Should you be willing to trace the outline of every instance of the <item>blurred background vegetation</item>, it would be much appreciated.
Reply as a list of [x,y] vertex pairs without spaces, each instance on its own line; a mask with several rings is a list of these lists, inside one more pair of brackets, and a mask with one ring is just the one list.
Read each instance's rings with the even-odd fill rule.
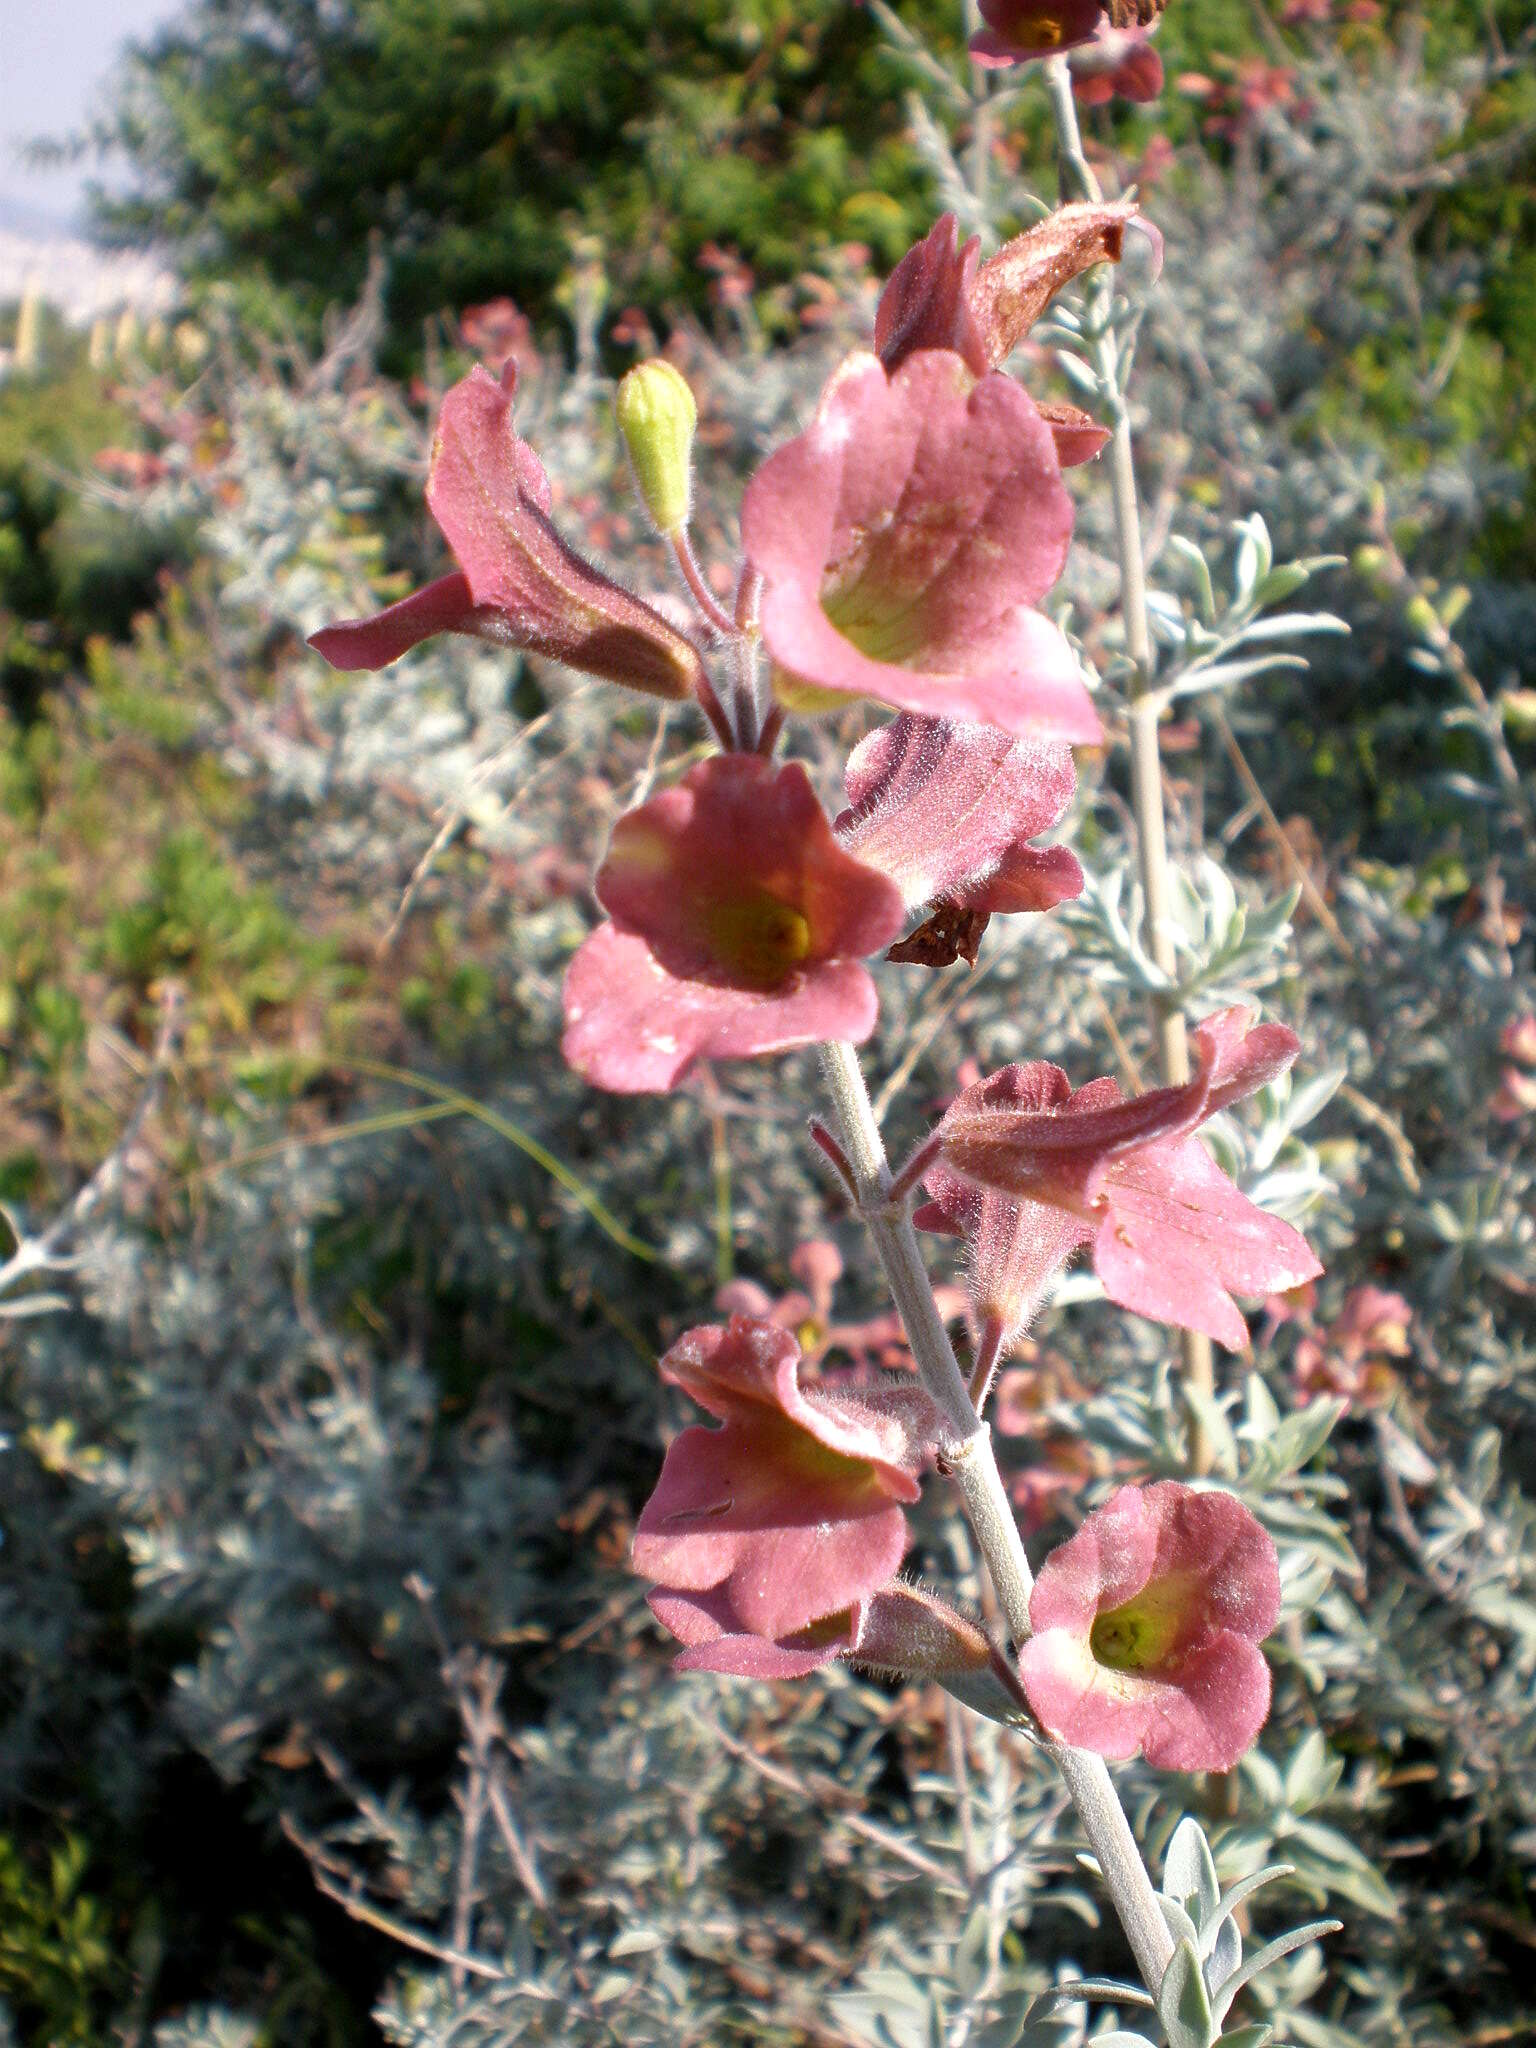
[[[664,343],[700,394],[701,552],[728,559],[740,480],[807,412],[836,353],[867,338],[879,278],[963,186],[972,140],[959,6],[901,0],[953,93],[847,0],[202,0],[131,59],[102,133],[131,175],[97,206],[101,233],[168,247],[183,281],[177,316],[88,336],[33,306],[0,317],[0,1192],[17,1233],[46,1228],[155,1099],[61,1268],[0,1299],[0,2041],[200,2048],[359,2042],[929,2042],[1004,1991],[973,1966],[975,1837],[1034,1830],[1008,1909],[1007,1970],[1037,1990],[1058,1959],[1114,1970],[1049,1783],[982,1730],[958,1799],[942,1703],[839,1676],[785,1692],[670,1681],[623,1556],[667,1423],[653,1357],[733,1273],[782,1289],[797,1240],[832,1233],[850,1263],[839,1318],[880,1306],[856,1236],[802,1156],[795,1063],[724,1072],[667,1101],[592,1099],[558,1065],[558,977],[589,922],[585,881],[613,815],[697,734],[572,678],[468,642],[427,648],[379,678],[331,676],[301,645],[307,631],[400,593],[443,560],[419,497],[436,398],[476,358],[520,357],[519,422],[551,470],[563,529],[646,590],[666,587],[617,456],[611,378]],[[1155,577],[1170,621],[1191,603],[1186,541],[1230,578],[1234,520],[1261,513],[1281,554],[1338,557],[1308,593],[1353,629],[1243,691],[1174,708],[1166,765],[1180,855],[1216,854],[1252,909],[1305,880],[1290,953],[1237,963],[1342,1085],[1306,1135],[1330,1277],[1313,1309],[1263,1318],[1230,1383],[1304,1418],[1320,1346],[1345,1409],[1326,1451],[1303,1434],[1284,1484],[1339,1532],[1283,1645],[1266,1757],[1208,1795],[1209,1825],[1234,1867],[1280,1855],[1349,1928],[1274,1993],[1298,2048],[1530,2039],[1536,1803],[1531,1126],[1536,1080],[1500,1039],[1532,1009],[1532,749],[1536,734],[1536,74],[1527,4],[1172,0],[1161,103],[1084,114],[1102,176],[1141,189],[1169,244],[1132,386]],[[880,1076],[907,1067],[911,1126],[967,1057],[1057,1056],[1082,1076],[1147,1053],[1142,1004],[1080,923],[989,939],[978,976],[884,970]],[[1007,1442],[1021,1501],[1057,1536],[1123,1459],[1156,1471],[1168,1422],[1161,1337],[1087,1303],[1045,1319],[1030,1346],[1039,1409]],[[1043,104],[1027,91],[997,115],[986,156],[997,231],[1055,192]],[[1087,658],[1106,669],[1118,651],[1105,488],[1087,470],[1068,592]],[[1099,879],[1126,862],[1122,761],[1085,759],[1077,843]],[[1400,1291],[1411,1323],[1369,1380],[1336,1327],[1351,1287]],[[964,1574],[953,1518],[925,1507],[919,1561]],[[856,718],[802,741],[830,797]],[[1139,1827],[1167,1835],[1167,1788],[1131,1773]],[[185,998],[173,1052],[154,1063],[170,984]]]

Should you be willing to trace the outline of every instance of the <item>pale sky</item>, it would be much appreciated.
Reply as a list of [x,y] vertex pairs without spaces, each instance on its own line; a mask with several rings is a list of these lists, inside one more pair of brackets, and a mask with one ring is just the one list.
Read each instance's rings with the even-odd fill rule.
[[20,145],[35,137],[63,135],[79,125],[106,94],[106,77],[123,42],[143,35],[179,12],[181,0],[0,0],[0,226],[25,230],[72,224],[78,217],[84,186],[97,167],[89,164],[47,173],[24,167],[16,157]]

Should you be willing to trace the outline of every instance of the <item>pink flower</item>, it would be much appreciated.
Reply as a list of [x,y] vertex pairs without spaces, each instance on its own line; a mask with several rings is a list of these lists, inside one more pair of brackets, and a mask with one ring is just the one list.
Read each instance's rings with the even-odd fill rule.
[[555,659],[577,670],[666,698],[681,699],[698,689],[703,678],[698,650],[656,611],[576,555],[550,523],[550,483],[536,455],[516,434],[511,420],[516,361],[509,356],[501,382],[480,366],[448,391],[440,410],[426,499],[461,568],[369,618],[323,628],[309,643],[337,670],[380,669],[429,636],[444,632],[466,633]]
[[1116,29],[1105,19],[1090,41],[1075,48],[1068,59],[1075,97],[1084,104],[1105,104],[1117,96],[1135,102],[1151,102],[1163,92],[1164,72],[1160,56],[1151,43],[1152,28],[1135,27]]
[[722,1421],[723,1428],[689,1427],[669,1447],[657,1487],[638,1520],[633,1550],[635,1567],[669,1594],[709,1595],[710,1626],[776,1642],[842,1613],[892,1578],[908,1543],[904,1506],[920,1498],[919,1473],[939,1422],[927,1395],[911,1383],[858,1381],[800,1387],[800,1350],[792,1335],[775,1325],[736,1315],[725,1328],[710,1325],[688,1332],[661,1360],[661,1373]]
[[970,52],[975,61],[986,65],[1003,66],[1057,54],[1092,39],[1106,13],[1106,0],[981,0],[980,11],[986,27],[971,39]]
[[827,708],[850,696],[869,696],[901,710],[986,723],[1026,738],[1095,742],[1102,732],[1065,635],[1035,608],[1062,570],[1072,524],[1072,504],[1063,486],[1050,429],[1020,387],[998,372],[976,379],[957,354],[936,349],[913,354],[890,378],[874,356],[854,354],[830,380],[811,426],[768,458],[745,492],[741,524],[749,563],[763,578],[761,621],[781,700],[794,708]]
[[678,785],[630,812],[617,823],[595,882],[596,896],[612,917],[584,942],[566,972],[562,1050],[567,1061],[595,1085],[621,1092],[671,1089],[696,1060],[760,1055],[828,1038],[864,1039],[874,1026],[878,998],[862,957],[884,949],[904,920],[895,884],[840,849],[802,766],[735,754],[712,756],[689,771]]
[[1281,1597],[1274,1543],[1250,1511],[1232,1496],[1169,1482],[1119,1489],[1041,1568],[1030,1603],[1032,1634],[1020,1653],[1020,1674],[1030,1706],[1051,1737],[1116,1760],[1140,1753],[1153,1767],[1186,1771],[1230,1769],[1252,1745],[1269,1711],[1271,1678],[1259,1645],[1275,1626]]
[[1293,1362],[1297,1391],[1306,1398],[1341,1396],[1355,1407],[1379,1407],[1389,1402],[1397,1390],[1398,1378],[1386,1360],[1408,1357],[1413,1310],[1403,1295],[1368,1284],[1351,1289],[1333,1323],[1309,1329],[1298,1342]]
[[[1071,279],[1104,260],[1119,261],[1128,226],[1148,235],[1160,266],[1162,239],[1131,202],[1065,205],[1016,237],[982,264],[978,236],[960,246],[956,217],[948,213],[900,260],[884,288],[876,312],[875,347],[884,368],[893,374],[920,349],[947,349],[959,354],[978,377],[1001,366],[1056,295]],[[1062,467],[1081,463],[1099,452],[1109,433],[1076,406],[1046,403],[1036,407],[1051,428]]]
[[[1193,1034],[1199,1065],[1195,1080],[1126,1100],[1110,1077],[1073,1092],[1062,1070],[1045,1063],[1005,1068],[955,1098],[939,1125],[939,1169],[924,1175],[939,1210],[967,1233],[973,1261],[973,1298],[981,1278],[1002,1318],[1026,1319],[1051,1273],[1077,1244],[1091,1239],[1094,1267],[1111,1300],[1151,1318],[1204,1332],[1235,1350],[1247,1346],[1248,1331],[1231,1293],[1263,1296],[1293,1287],[1322,1269],[1298,1232],[1255,1206],[1217,1166],[1193,1133],[1210,1117],[1285,1071],[1300,1048],[1294,1034],[1280,1025],[1251,1026],[1250,1012],[1236,1007],[1206,1020]],[[1009,1200],[989,1208],[962,1194],[951,1176]]]

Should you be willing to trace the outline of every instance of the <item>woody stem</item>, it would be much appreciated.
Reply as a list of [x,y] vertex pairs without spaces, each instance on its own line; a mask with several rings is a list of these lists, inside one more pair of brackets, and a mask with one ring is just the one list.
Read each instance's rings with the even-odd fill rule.
[[[934,1301],[917,1236],[906,1206],[891,1201],[891,1177],[883,1142],[854,1047],[834,1040],[819,1048],[838,1139],[922,1382],[944,1419],[944,1459],[961,1493],[972,1528],[1015,1643],[1030,1635],[1029,1604],[1034,1579],[994,1455],[990,1430],[977,1413]],[[1102,1758],[1052,1743],[1047,1747],[1063,1775],[1146,1985],[1155,1995],[1174,1946],[1150,1879]]]
[[[1108,319],[1114,291],[1112,267],[1102,266],[1089,290],[1092,307],[1090,357],[1112,417],[1109,468],[1121,587],[1121,610],[1131,670],[1128,712],[1132,801],[1148,951],[1170,990],[1176,989],[1178,973],[1158,731],[1159,709],[1153,690],[1154,660],[1149,624],[1144,556],[1129,413],[1121,387],[1119,344]],[[1042,65],[1064,174],[1069,174],[1085,200],[1098,204],[1103,194],[1083,149],[1067,59],[1054,56]],[[1215,1391],[1211,1341],[1197,1332],[1181,1332],[1182,1381],[1189,1397],[1189,1456],[1193,1471],[1208,1471],[1213,1453],[1199,1413]],[[1159,993],[1151,1001],[1160,1075],[1166,1085],[1183,1085],[1190,1077],[1186,1022],[1176,994]]]

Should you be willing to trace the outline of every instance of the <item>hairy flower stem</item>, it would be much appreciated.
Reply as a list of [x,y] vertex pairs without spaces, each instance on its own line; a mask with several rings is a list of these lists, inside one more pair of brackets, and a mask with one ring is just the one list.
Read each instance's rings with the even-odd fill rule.
[[[1091,290],[1096,316],[1092,321],[1091,360],[1112,415],[1109,467],[1121,586],[1121,609],[1132,672],[1129,694],[1131,791],[1148,952],[1171,986],[1178,976],[1158,734],[1159,709],[1152,689],[1154,664],[1147,609],[1145,567],[1129,414],[1121,388],[1119,346],[1107,317],[1114,290],[1112,271],[1104,265]],[[1056,56],[1042,65],[1063,165],[1089,203],[1102,200],[1101,187],[1083,151],[1068,62]],[[1188,1395],[1189,1461],[1196,1473],[1210,1469],[1213,1451],[1199,1411],[1215,1392],[1212,1342],[1197,1332],[1181,1331],[1182,1381]],[[1185,1019],[1177,1000],[1158,995],[1152,1004],[1160,1077],[1166,1085],[1182,1085],[1191,1077]]]
[[[945,1464],[961,1492],[971,1525],[1015,1643],[1030,1634],[1029,1600],[1034,1580],[993,1450],[990,1430],[977,1413],[937,1309],[908,1209],[890,1201],[891,1178],[885,1150],[855,1049],[844,1042],[829,1042],[820,1049],[839,1142],[858,1191],[864,1215],[924,1387],[941,1412],[947,1432],[943,1448]],[[1118,1796],[1101,1757],[1048,1743],[1070,1793],[1146,1985],[1154,1995],[1173,1952],[1172,1939]]]

